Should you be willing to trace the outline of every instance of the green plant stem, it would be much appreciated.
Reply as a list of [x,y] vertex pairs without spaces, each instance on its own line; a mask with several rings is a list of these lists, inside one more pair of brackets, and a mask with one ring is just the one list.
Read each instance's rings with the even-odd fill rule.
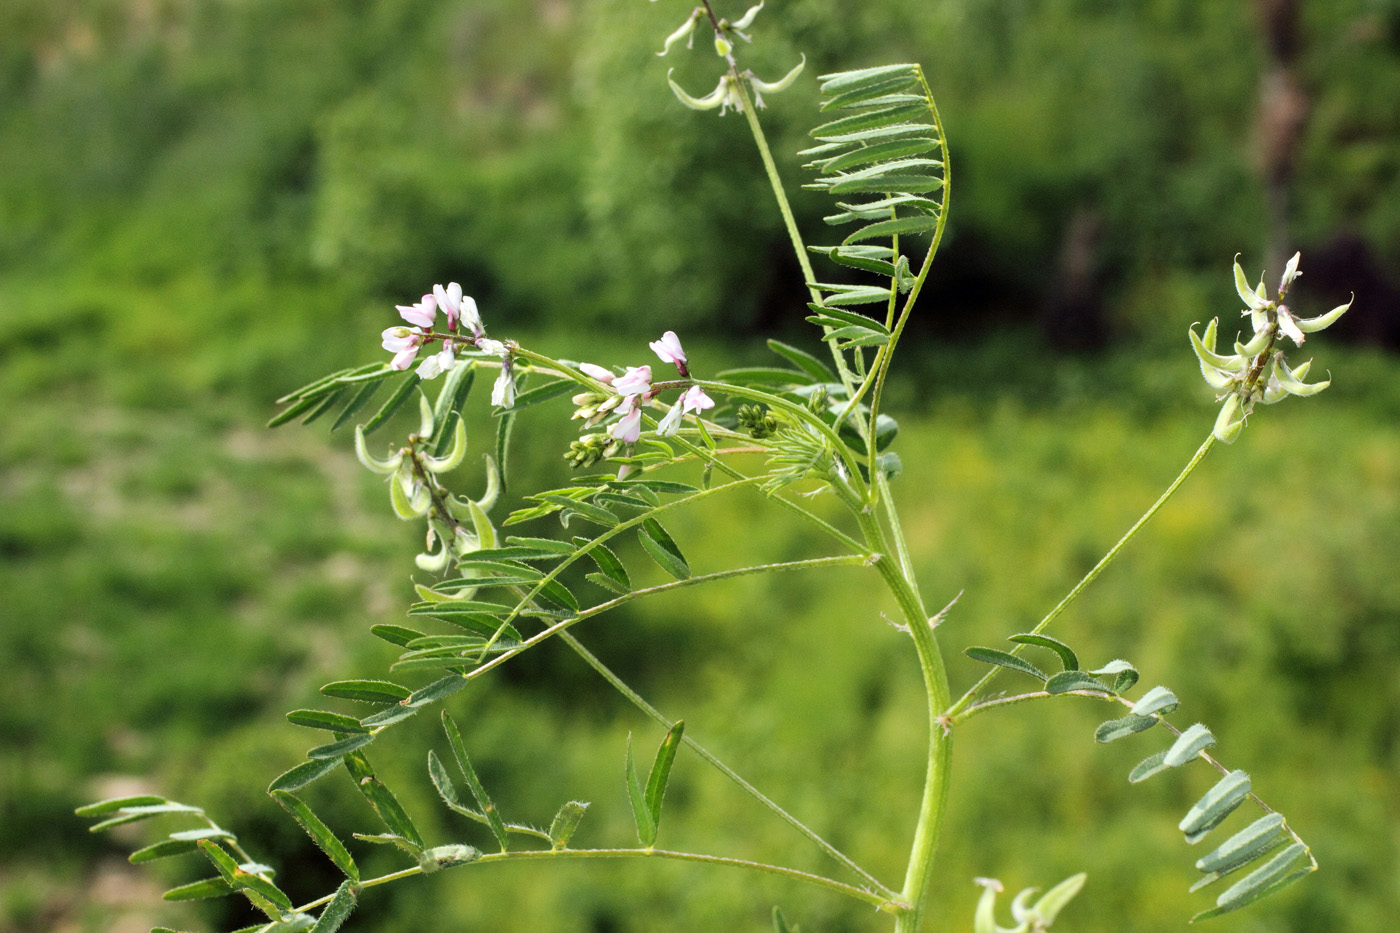
[[461,675],[467,680],[473,680],[513,657],[587,619],[601,614],[636,598],[724,579],[759,573],[837,565],[866,565],[873,559],[869,555],[849,555],[772,564],[756,565],[695,576],[633,591],[602,603],[557,622],[489,661],[481,664]]
[[[929,712],[929,742],[924,790],[901,897],[906,907],[897,914],[895,933],[915,933],[921,924],[937,846],[947,804],[952,748],[952,732],[942,727],[939,717],[951,698],[945,664],[934,632],[912,576],[906,577],[898,563],[887,558],[876,562],[875,566],[896,600],[914,643],[925,685]],[[858,518],[868,544],[881,553],[888,553],[885,534],[874,512],[858,511]]]
[[[856,899],[886,911],[896,911],[900,906],[883,895],[819,875],[782,866],[742,859],[652,848],[529,850],[486,854],[466,864],[475,866],[504,862],[580,860],[585,859],[655,859],[687,862],[757,871],[799,881]],[[416,866],[360,882],[358,888],[365,889],[425,873],[421,867]],[[306,912],[329,903],[334,895],[326,895],[296,908],[296,912]]]
[[[1215,444],[1216,438],[1211,433],[1176,478],[1153,504],[1099,561],[1043,619],[1032,630],[1031,634],[1039,634],[1057,619],[1063,612],[1103,571],[1132,539],[1169,500],[1200,464]],[[948,718],[955,718],[970,705],[1000,671],[999,667],[988,672],[953,705],[943,715]],[[1018,644],[1009,653],[1018,656],[1025,646]]]
[[[808,252],[799,230],[764,132],[757,115],[755,105],[735,66],[731,63],[730,76],[743,101],[742,109],[754,139],[803,275],[813,302],[820,304],[822,300],[820,291],[814,284],[817,280],[809,259]],[[842,352],[831,342],[827,341],[839,375],[849,398],[855,395],[855,381]],[[823,327],[823,334],[829,334],[831,329]]]
[[[890,899],[896,896],[894,892],[854,861],[744,779],[716,756],[698,743],[689,731],[681,736],[684,743],[748,794],[819,847],[827,854],[861,877]],[[659,724],[668,729],[675,723],[649,703],[568,632],[562,632],[559,637],[587,664],[639,709]]]

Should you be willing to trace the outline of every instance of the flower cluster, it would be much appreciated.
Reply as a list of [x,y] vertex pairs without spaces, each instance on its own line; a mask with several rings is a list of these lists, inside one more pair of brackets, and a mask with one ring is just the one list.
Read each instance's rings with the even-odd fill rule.
[[[760,109],[766,107],[761,94],[781,92],[792,84],[805,67],[805,58],[782,78],[774,82],[767,82],[760,79],[750,70],[739,71],[733,56],[734,40],[753,41],[744,30],[750,28],[763,6],[761,2],[751,8],[738,20],[719,19],[715,25],[715,48],[718,55],[726,60],[731,69],[720,78],[714,91],[701,98],[692,97],[680,87],[668,73],[668,83],[679,100],[690,108],[704,110],[719,107],[722,116],[731,108],[742,113],[745,106],[740,82],[747,82],[753,94],[754,105]],[[697,7],[680,27],[666,38],[663,50],[657,55],[664,56],[683,38],[691,48],[695,28],[706,13],[704,7]]]
[[[583,363],[579,365],[580,371],[607,387],[608,392],[589,391],[574,396],[573,401],[577,408],[573,417],[584,420],[586,426],[593,426],[612,414],[620,417],[607,430],[607,436],[623,444],[633,444],[640,438],[642,408],[667,386],[654,387],[651,365],[626,367],[625,372],[619,375],[595,364]],[[681,420],[688,413],[697,413],[714,407],[714,401],[697,385],[691,384],[657,425],[657,433],[666,437],[678,432]],[[661,339],[650,343],[650,347],[662,361],[673,364],[683,379],[689,378],[688,362],[684,350],[675,332],[667,331]],[[591,451],[599,446],[595,442],[588,447]],[[574,460],[579,451],[569,454]]]
[[[460,347],[466,346],[502,358],[501,370],[492,391],[492,405],[509,408],[514,402],[515,388],[510,350],[506,344],[486,337],[482,320],[473,297],[464,296],[460,284],[453,282],[446,286],[435,285],[432,294],[426,294],[414,305],[395,307],[407,324],[388,328],[382,332],[382,348],[394,354],[389,366],[403,371],[412,364],[421,348],[435,341],[441,341],[442,348],[421,362],[415,371],[422,380],[430,380],[453,369],[457,362],[455,355]],[[447,332],[433,331],[439,309],[446,315]]]
[[1330,380],[1314,383],[1303,382],[1312,361],[1289,367],[1283,349],[1277,347],[1282,336],[1291,339],[1297,347],[1304,342],[1306,334],[1320,331],[1335,322],[1351,305],[1351,301],[1317,317],[1302,319],[1295,316],[1283,301],[1298,275],[1300,255],[1296,253],[1288,263],[1274,299],[1268,299],[1263,281],[1251,288],[1237,260],[1233,266],[1237,291],[1246,308],[1242,313],[1250,318],[1253,336],[1246,342],[1235,341],[1233,354],[1216,353],[1218,319],[1213,319],[1199,336],[1190,328],[1190,338],[1206,381],[1221,394],[1217,397],[1224,402],[1212,433],[1218,439],[1228,444],[1236,440],[1255,403],[1272,404],[1290,395],[1311,396],[1330,385]]

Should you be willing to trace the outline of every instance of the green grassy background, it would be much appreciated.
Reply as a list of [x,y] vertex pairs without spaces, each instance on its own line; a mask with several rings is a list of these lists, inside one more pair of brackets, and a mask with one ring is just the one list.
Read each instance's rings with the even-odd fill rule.
[[[663,4],[355,3],[23,2],[0,15],[0,930],[119,930],[159,922],[205,929],[241,925],[244,915],[164,909],[158,885],[193,878],[198,865],[125,866],[138,834],[92,838],[71,809],[105,793],[147,788],[209,807],[303,899],[330,889],[333,871],[261,790],[318,739],[282,720],[328,680],[382,675],[393,655],[367,628],[402,617],[419,529],[392,518],[382,484],[320,427],[263,430],[273,398],[332,367],[374,359],[393,305],[452,277],[478,297],[493,333],[574,358],[638,363],[660,329],[677,327],[702,374],[749,361],[767,333],[812,347],[784,254],[738,123],[681,111],[666,95],[654,51],[676,15]],[[1208,431],[1214,412],[1183,337],[1186,323],[1233,311],[1227,257],[1262,244],[1262,195],[1244,141],[1261,59],[1246,14],[1151,2],[1130,16],[1086,3],[861,5],[859,13],[811,0],[766,9],[754,67],[778,73],[800,47],[819,71],[906,56],[925,60],[962,167],[945,267],[889,398],[906,470],[896,487],[929,601],[960,599],[940,631],[956,688],[979,674],[957,651],[1029,628],[1168,483]],[[1313,846],[1325,871],[1275,900],[1214,923],[1219,930],[1382,930],[1400,907],[1396,659],[1400,657],[1400,364],[1378,352],[1339,347],[1325,335],[1308,344],[1335,383],[1323,396],[1261,410],[1236,446],[1221,449],[1056,629],[1092,663],[1125,656],[1184,699],[1178,721],[1210,723],[1227,764],[1245,769]],[[757,785],[892,884],[900,877],[918,794],[926,727],[917,668],[904,640],[864,598],[874,577],[854,570],[695,589],[586,624],[580,638]],[[1067,929],[1176,930],[1208,900],[1184,895],[1195,874],[1174,823],[1209,781],[1204,770],[1128,787],[1124,774],[1154,743],[1094,746],[1091,730],[1108,710],[1072,699],[975,718],[961,731],[932,929],[969,929],[976,875],[1000,876],[1013,891],[1087,869],[1090,885],[1060,923]],[[788,883],[672,864],[471,867],[373,892],[357,918],[364,930],[763,930],[775,902],[807,930],[885,929],[873,912]],[[628,731],[650,746],[658,731],[563,650],[550,645],[448,703],[507,818],[544,823],[564,799],[592,800],[579,843],[624,844],[631,834],[620,769]],[[1400,264],[1395,170],[1393,5],[1308,4],[1306,69],[1317,106],[1303,149],[1295,225],[1302,244],[1359,229],[1387,271]],[[668,799],[662,844],[835,870],[809,846],[684,752]],[[1034,313],[1068,212],[1093,203],[1113,232],[1103,257],[1112,346],[1089,358],[1051,353]],[[678,515],[673,529],[697,571],[821,551],[755,494],[736,494],[705,513]],[[400,726],[374,744],[375,759],[434,842],[487,840],[435,803],[422,761],[441,736],[430,721]],[[565,479],[566,403],[524,421],[515,491]],[[328,781],[309,796],[342,834],[377,829],[346,781]],[[811,118],[811,84],[773,102],[775,146],[791,153]],[[707,83],[705,55],[677,62],[692,90]],[[488,450],[489,414],[478,394],[473,450]],[[803,221],[819,227],[820,202],[797,200]],[[380,869],[393,857],[355,851]]]

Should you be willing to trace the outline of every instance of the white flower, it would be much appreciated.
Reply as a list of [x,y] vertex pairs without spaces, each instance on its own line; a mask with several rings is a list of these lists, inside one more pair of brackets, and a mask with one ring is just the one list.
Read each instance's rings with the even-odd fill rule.
[[430,356],[421,363],[415,372],[423,380],[430,380],[445,372],[450,371],[456,363],[452,347],[449,343],[439,352]]
[[491,400],[492,405],[499,408],[510,408],[514,403],[516,389],[510,364],[508,360],[503,364],[499,375],[493,385]]
[[424,295],[418,303],[410,306],[395,306],[402,318],[411,324],[430,329],[434,324],[437,308],[437,301],[433,295]]
[[613,388],[620,394],[628,396],[642,395],[650,392],[652,375],[651,369],[649,365],[638,367],[628,367],[624,376],[616,377],[612,383]]
[[671,436],[678,432],[683,413],[684,397],[678,399],[668,412],[657,425],[657,433],[663,436]]
[[483,337],[481,337],[473,341],[478,350],[505,358],[508,356],[508,351],[504,343],[499,341]]

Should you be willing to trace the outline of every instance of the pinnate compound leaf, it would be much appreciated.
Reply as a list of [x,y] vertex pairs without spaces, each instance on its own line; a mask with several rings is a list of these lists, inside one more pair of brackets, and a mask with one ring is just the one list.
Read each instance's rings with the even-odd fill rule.
[[643,548],[665,571],[678,579],[688,579],[691,574],[690,568],[678,546],[662,525],[655,518],[646,518],[638,529],[638,539]]
[[322,911],[315,924],[311,929],[311,933],[336,933],[350,916],[355,907],[359,889],[356,882],[347,880],[339,886],[329,902]]
[[582,801],[570,801],[563,804],[552,820],[548,833],[552,843],[553,850],[558,851],[566,848],[590,804]]
[[1075,652],[1067,645],[1049,636],[1033,633],[1011,635],[1008,640],[1019,644],[1032,645],[1048,649],[1055,652],[1059,657],[1064,670],[1074,671],[1079,669],[1079,661]]
[[360,879],[359,871],[352,857],[344,845],[303,800],[286,791],[273,791],[272,796],[283,808],[287,810],[331,861],[351,882],[358,883]]
[[1047,680],[1048,675],[1034,665],[1017,656],[998,649],[979,646],[974,646],[964,649],[964,654],[973,660],[1005,668],[1026,674],[1043,682]]
[[421,835],[404,809],[386,785],[378,779],[366,758],[359,752],[353,752],[343,758],[346,769],[354,780],[357,788],[390,831],[420,849],[425,847]]
[[1178,767],[1199,756],[1203,750],[1216,744],[1216,739],[1207,727],[1200,723],[1196,723],[1182,733],[1164,755],[1163,763],[1168,767]]
[[459,731],[452,717],[444,710],[441,717],[444,730],[447,736],[455,758],[482,813],[486,819],[503,852],[507,851],[509,844],[507,832],[503,821],[492,800],[481,783],[471,763]]
[[1217,848],[1197,861],[1196,868],[1200,871],[1219,876],[1247,863],[1269,849],[1284,831],[1284,818],[1282,814],[1272,813],[1259,819],[1232,836]]

